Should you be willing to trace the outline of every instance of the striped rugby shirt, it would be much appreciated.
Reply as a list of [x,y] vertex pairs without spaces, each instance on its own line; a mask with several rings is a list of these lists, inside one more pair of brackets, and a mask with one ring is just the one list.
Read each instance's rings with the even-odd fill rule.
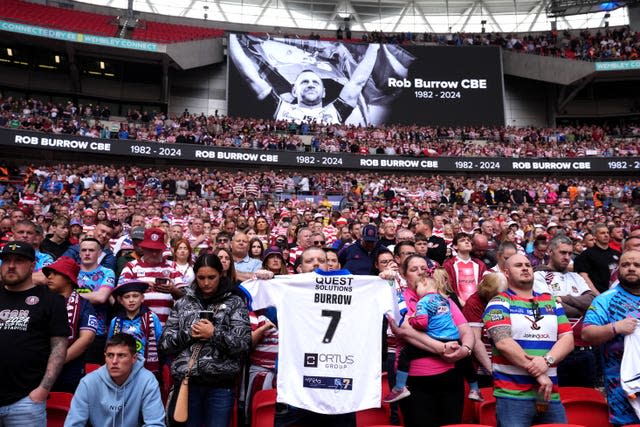
[[[566,333],[571,333],[571,327],[562,307],[551,295],[533,292],[533,298],[525,298],[517,296],[513,290],[509,289],[491,300],[486,307],[483,318],[487,331],[499,326],[506,325],[511,326],[511,336],[529,356],[545,356],[555,344],[559,336]],[[527,400],[536,400],[538,384],[535,378],[529,375],[526,370],[514,365],[493,345],[493,358],[494,396],[499,397]],[[553,365],[547,372],[553,383],[551,401],[560,401],[557,382],[557,368]],[[537,301],[539,315],[537,320],[534,315],[534,307]]]

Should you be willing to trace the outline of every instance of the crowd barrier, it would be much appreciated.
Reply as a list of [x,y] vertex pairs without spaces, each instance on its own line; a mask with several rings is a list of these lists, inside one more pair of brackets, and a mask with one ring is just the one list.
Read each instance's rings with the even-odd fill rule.
[[191,162],[205,162],[221,166],[245,165],[264,166],[274,168],[305,167],[309,169],[380,171],[411,173],[421,172],[444,173],[478,172],[495,174],[504,173],[510,174],[517,173],[551,174],[560,173],[587,175],[617,173],[637,173],[640,169],[640,157],[626,158],[614,157],[542,158],[458,157],[408,157],[381,155],[360,155],[348,153],[335,153],[238,149],[188,144],[167,144],[129,140],[120,140],[89,138],[75,135],[45,133],[10,129],[0,129],[0,146],[4,147],[5,158],[12,148],[29,148],[46,159],[46,153],[69,152],[91,155],[106,155],[132,158],[168,161],[172,164],[187,164]]

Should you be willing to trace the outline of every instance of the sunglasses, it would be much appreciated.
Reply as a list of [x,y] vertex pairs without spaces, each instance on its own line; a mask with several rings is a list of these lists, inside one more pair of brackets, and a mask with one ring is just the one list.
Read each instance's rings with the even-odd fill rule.
[[313,241],[313,244],[316,245],[323,245],[327,242],[323,241]]

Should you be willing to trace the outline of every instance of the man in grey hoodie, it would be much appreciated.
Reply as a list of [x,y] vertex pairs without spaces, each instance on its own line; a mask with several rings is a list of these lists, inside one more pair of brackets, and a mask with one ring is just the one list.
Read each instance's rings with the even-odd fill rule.
[[165,414],[160,394],[158,382],[152,373],[144,368],[142,363],[137,361],[136,352],[136,341],[132,336],[125,334],[116,334],[107,341],[105,353],[106,365],[84,377],[81,381],[72,400],[71,407],[65,422],[65,427],[85,427],[85,425],[119,427],[144,427],[165,426]]

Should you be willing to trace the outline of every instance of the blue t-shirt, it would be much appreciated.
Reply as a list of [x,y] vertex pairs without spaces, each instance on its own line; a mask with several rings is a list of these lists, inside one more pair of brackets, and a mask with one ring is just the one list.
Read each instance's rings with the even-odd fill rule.
[[[611,423],[620,425],[633,424],[640,422],[629,402],[620,384],[620,371],[622,358],[624,350],[624,335],[618,334],[612,339],[603,344],[605,387],[606,387]],[[590,325],[603,326],[629,317],[640,318],[640,296],[636,296],[629,293],[620,286],[599,295],[594,299],[585,316],[584,323],[585,329]]]
[[[131,319],[123,312],[119,313],[111,320],[108,336],[110,339],[116,332],[116,325],[120,333],[124,333],[133,336],[136,340],[137,357],[143,364],[145,361],[145,353],[148,342],[148,336],[145,332],[142,317],[149,310],[145,307],[142,307],[138,315]],[[162,334],[162,326],[157,315],[153,313],[150,313],[152,323],[147,327],[154,328],[156,345],[159,341]]]
[[416,307],[416,316],[424,315],[428,316],[428,324],[426,332],[429,337],[439,340],[458,340],[460,336],[458,329],[454,321],[452,316],[448,299],[438,293],[429,293],[420,299]]
[[[108,287],[113,290],[115,283],[115,273],[111,270],[100,265],[95,270],[91,271],[81,271],[79,272],[77,281],[79,294],[97,291],[103,287]],[[109,306],[107,302],[106,304],[95,304],[94,308],[96,312],[96,316],[98,321],[98,326],[96,332],[96,336],[104,336],[107,332],[107,318]]]

